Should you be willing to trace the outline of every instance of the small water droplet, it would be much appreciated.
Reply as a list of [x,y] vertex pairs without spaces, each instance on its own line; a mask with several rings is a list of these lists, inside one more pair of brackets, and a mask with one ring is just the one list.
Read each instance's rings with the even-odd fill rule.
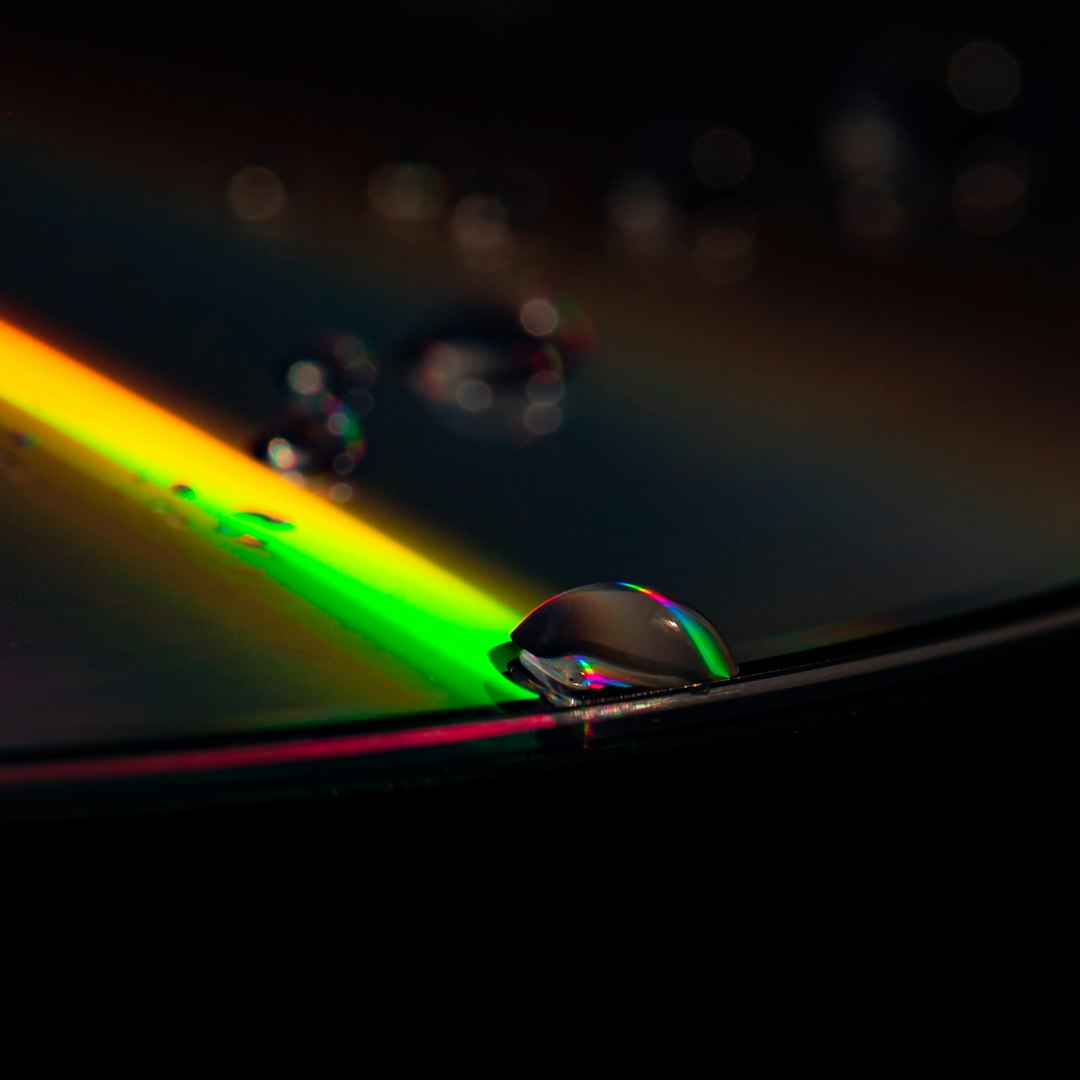
[[331,486],[328,492],[329,499],[334,502],[339,504],[347,502],[352,499],[354,492],[353,488],[350,484],[341,482]]
[[555,596],[532,611],[511,633],[511,641],[521,651],[507,674],[534,687],[556,704],[573,704],[592,693],[636,689],[661,689],[708,683],[733,677],[739,669],[718,630],[698,611],[650,588],[622,582],[607,582],[580,587]]
[[180,483],[171,485],[170,492],[180,498],[190,501],[196,499],[196,493],[191,487],[185,484]]
[[247,533],[235,535],[235,538],[237,542],[253,549],[261,549],[267,547],[267,541]]
[[12,445],[20,449],[36,449],[39,445],[39,440],[33,434],[26,432],[13,432],[11,435],[11,441]]
[[251,511],[236,513],[235,517],[239,520],[258,525],[277,531],[290,531],[296,527],[293,523],[285,519],[259,512]]

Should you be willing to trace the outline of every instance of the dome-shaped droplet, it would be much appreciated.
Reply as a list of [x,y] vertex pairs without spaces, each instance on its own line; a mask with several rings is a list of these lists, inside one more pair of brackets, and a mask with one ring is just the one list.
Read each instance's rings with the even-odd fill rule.
[[568,701],[575,691],[601,691],[613,688],[670,688],[728,679],[739,670],[720,633],[701,613],[653,589],[622,582],[590,584],[559,594],[533,610],[511,633],[511,640],[520,650],[519,663],[554,700]]

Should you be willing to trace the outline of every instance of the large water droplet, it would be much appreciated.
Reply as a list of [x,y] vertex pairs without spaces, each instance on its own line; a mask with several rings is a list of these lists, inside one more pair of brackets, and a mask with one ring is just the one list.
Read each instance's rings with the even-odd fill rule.
[[523,445],[553,433],[562,425],[565,386],[580,362],[596,346],[592,325],[578,304],[563,296],[528,295],[516,310],[469,311],[437,328],[406,351],[413,391],[427,402],[436,418],[454,431],[469,438],[496,439]]
[[705,616],[694,609],[652,589],[623,582],[608,582],[584,586],[559,594],[534,609],[511,633],[512,642],[521,652],[508,674],[531,684],[548,699],[559,704],[574,704],[594,693],[636,689],[665,689],[729,679],[739,670],[722,636]]

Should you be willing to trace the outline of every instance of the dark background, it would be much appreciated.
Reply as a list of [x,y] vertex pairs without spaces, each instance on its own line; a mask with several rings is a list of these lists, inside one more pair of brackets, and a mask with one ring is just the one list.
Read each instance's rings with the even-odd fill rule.
[[[319,249],[340,220],[342,187],[360,187],[372,167],[447,129],[469,136],[481,177],[509,158],[546,176],[549,188],[543,228],[564,265],[579,260],[593,281],[607,261],[605,203],[614,177],[627,168],[646,168],[664,180],[674,204],[691,219],[713,198],[694,177],[686,152],[697,132],[716,123],[733,125],[753,143],[756,165],[742,192],[758,213],[763,269],[717,302],[732,324],[810,308],[834,329],[866,316],[878,337],[913,322],[960,352],[958,387],[998,379],[1000,408],[972,421],[978,440],[1011,439],[1021,453],[1049,410],[1064,424],[1074,412],[1076,317],[1073,310],[1077,232],[1076,43],[1022,9],[954,8],[923,14],[881,5],[854,15],[718,9],[706,18],[677,4],[646,11],[534,2],[513,5],[412,3],[343,16],[315,5],[281,15],[266,9],[237,18],[178,6],[117,16],[109,23],[85,13],[58,20],[15,10],[0,41],[0,134],[92,162],[170,200],[220,215],[222,187],[233,170],[251,159],[272,163],[287,180],[301,214],[294,234]],[[921,786],[929,803],[992,802],[1000,789],[988,772],[1017,779],[1018,759],[1037,772],[1055,731],[1044,691],[1052,672],[1044,670],[1002,698],[972,691],[892,711],[879,730],[853,719],[806,734],[722,746],[710,767],[667,756],[636,762],[634,770],[529,781],[522,798],[546,799],[563,785],[570,798],[631,800],[642,785],[695,791],[693,814],[708,814],[710,777],[743,775],[731,756],[779,798],[773,770],[804,797],[833,781],[882,804],[880,778],[892,799]],[[839,110],[867,102],[905,133],[912,150],[898,187],[910,209],[909,228],[883,243],[853,236],[841,226],[839,181],[823,160],[822,132]],[[1029,173],[1023,216],[1014,226],[989,234],[966,228],[951,209],[955,179],[965,147],[986,136],[1022,143]],[[947,88],[950,57],[969,41],[1000,41],[1020,64],[1021,90],[1008,109],[984,116],[959,107]],[[1037,516],[1058,496],[1064,537],[1073,521],[1071,477],[1038,466],[1030,465],[1033,486],[1049,485]],[[1033,416],[1009,423],[1010,389],[1032,382]],[[168,378],[193,394],[205,386],[205,372],[172,367]],[[10,251],[4,260],[12,281],[25,280],[26,263]],[[973,369],[987,341],[1003,343],[1002,356]],[[667,271],[649,270],[636,288],[660,290]],[[1059,442],[1047,462],[1075,459]],[[676,309],[665,299],[656,318],[661,325]],[[987,753],[973,776],[968,753]],[[1025,361],[1039,377],[1016,376]],[[789,596],[769,601],[782,614]],[[34,308],[30,290],[15,301]]]

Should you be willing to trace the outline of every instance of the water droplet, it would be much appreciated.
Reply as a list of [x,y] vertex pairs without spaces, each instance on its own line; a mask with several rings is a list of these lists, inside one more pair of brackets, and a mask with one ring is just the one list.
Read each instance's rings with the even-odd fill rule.
[[192,502],[196,497],[196,493],[191,487],[185,484],[179,483],[171,486],[170,491],[178,497]]
[[237,542],[253,549],[261,549],[266,547],[267,541],[249,534],[240,534],[234,537]]
[[239,520],[258,525],[277,531],[289,531],[295,528],[294,524],[288,520],[259,512],[251,511],[236,513],[235,517]]
[[430,406],[435,416],[457,433],[470,438],[493,439],[524,445],[555,432],[563,418],[556,404],[566,393],[566,380],[595,346],[595,333],[582,308],[567,297],[537,296],[528,298],[516,311],[490,310],[465,312],[460,318],[439,328],[407,351],[411,387]]
[[349,501],[353,498],[354,491],[351,485],[347,483],[336,483],[329,488],[328,495],[332,502],[339,503],[344,503]]
[[33,434],[26,432],[13,432],[11,435],[11,441],[12,445],[20,449],[36,449],[39,445],[39,440]]
[[592,693],[626,689],[660,689],[708,683],[733,677],[739,669],[719,632],[700,612],[652,589],[623,582],[606,582],[581,587],[556,595],[532,611],[511,633],[511,641],[521,652],[507,674],[532,685],[557,704],[574,704]]

